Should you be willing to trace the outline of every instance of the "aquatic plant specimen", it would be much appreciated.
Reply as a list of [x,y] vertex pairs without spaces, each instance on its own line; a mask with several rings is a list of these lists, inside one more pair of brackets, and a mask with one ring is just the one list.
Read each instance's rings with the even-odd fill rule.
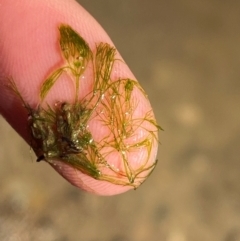
[[[39,104],[37,108],[31,107],[24,99],[13,80],[9,80],[9,87],[21,100],[29,115],[28,125],[32,138],[31,146],[37,156],[37,161],[45,161],[54,166],[57,160],[94,179],[121,186],[127,186],[135,189],[148,177],[156,165],[156,147],[158,143],[158,132],[161,128],[157,124],[146,94],[137,81],[127,78],[112,77],[115,63],[120,60],[116,60],[116,49],[105,42],[96,45],[96,49],[92,51],[86,41],[75,31],[70,26],[62,24],[59,28],[60,38],[59,42],[64,64],[58,68],[42,83],[39,94]],[[61,102],[57,101],[54,105],[49,105],[46,100],[52,89],[63,73],[68,75],[74,86],[75,91],[74,98],[70,101]],[[91,82],[89,92],[83,94],[81,89],[83,78],[87,69],[91,69],[93,78],[88,82]],[[149,104],[142,108],[140,98]],[[101,136],[96,135],[96,129],[101,131]]]

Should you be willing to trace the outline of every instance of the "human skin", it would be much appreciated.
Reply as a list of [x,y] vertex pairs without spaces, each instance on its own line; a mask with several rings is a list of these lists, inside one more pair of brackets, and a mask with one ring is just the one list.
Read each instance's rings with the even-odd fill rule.
[[[32,138],[27,127],[28,114],[18,97],[7,88],[9,79],[7,78],[13,78],[21,94],[26,102],[33,108],[39,104],[39,90],[41,84],[56,67],[63,62],[62,57],[59,51],[58,40],[58,27],[60,23],[65,23],[69,25],[79,33],[86,41],[89,45],[91,49],[95,49],[97,43],[103,42],[114,46],[111,40],[106,33],[93,17],[88,14],[78,3],[72,0],[37,0],[33,1],[19,0],[0,0],[0,54],[1,58],[0,63],[0,112],[15,130],[30,144]],[[71,183],[76,186],[86,191],[101,195],[115,195],[134,188],[131,186],[116,185],[110,182],[96,180],[59,160],[55,160],[51,164],[55,170]],[[74,89],[69,86],[67,77],[63,75],[51,92],[47,99],[47,103],[52,105],[57,101],[69,101],[74,94]],[[136,79],[127,66],[123,61],[119,61],[114,67],[114,72],[113,76],[117,78],[125,78]],[[141,95],[135,94],[139,104],[138,112],[145,112],[151,108],[148,99]],[[92,123],[91,129],[95,138],[100,138],[102,134],[98,124]],[[154,163],[156,158],[157,148],[157,141],[153,143],[150,158],[150,163]],[[138,159],[145,155],[146,150],[141,148],[133,159]],[[88,72],[86,78],[93,79],[92,73]],[[82,86],[83,92],[87,92],[87,87]],[[116,59],[121,59],[120,53],[117,53]],[[114,153],[110,158],[114,158]]]

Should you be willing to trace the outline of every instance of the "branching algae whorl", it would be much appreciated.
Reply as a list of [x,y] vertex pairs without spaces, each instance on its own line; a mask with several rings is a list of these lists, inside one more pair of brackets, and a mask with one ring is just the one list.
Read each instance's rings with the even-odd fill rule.
[[[52,165],[54,160],[58,160],[80,172],[96,180],[108,182],[115,185],[126,186],[137,188],[150,174],[156,165],[156,151],[158,143],[158,132],[161,128],[157,124],[150,106],[142,114],[141,99],[148,103],[146,94],[137,81],[127,78],[121,78],[112,79],[112,73],[116,59],[116,49],[106,43],[99,43],[93,52],[86,41],[68,25],[60,25],[59,29],[60,37],[59,43],[65,63],[54,71],[41,85],[39,106],[35,109],[25,102],[14,81],[10,80],[9,86],[21,100],[29,115],[28,125],[32,138],[32,148],[38,157],[37,161],[44,160]],[[52,88],[63,73],[68,74],[74,85],[75,94],[72,102],[57,102],[52,106],[48,105],[45,99],[50,93]],[[89,65],[93,68],[92,89],[80,99],[82,77]],[[91,124],[98,127],[91,131]],[[101,138],[96,132],[100,130]]]

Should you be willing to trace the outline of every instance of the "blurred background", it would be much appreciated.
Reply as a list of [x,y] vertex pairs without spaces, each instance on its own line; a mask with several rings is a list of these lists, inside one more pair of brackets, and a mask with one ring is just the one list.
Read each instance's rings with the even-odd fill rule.
[[152,175],[138,190],[112,197],[100,197],[85,193],[70,185],[56,173],[46,163],[37,163],[30,157],[29,148],[24,142],[8,125],[0,116],[1,149],[0,154],[0,240],[9,241],[163,241],[240,241],[240,43],[240,1],[206,0],[199,1],[185,0],[149,0],[113,1],[107,0],[95,1],[79,0],[80,4],[88,10],[100,23],[105,28],[125,60],[149,96],[159,123],[165,129],[160,134],[161,143],[158,155],[159,163]]

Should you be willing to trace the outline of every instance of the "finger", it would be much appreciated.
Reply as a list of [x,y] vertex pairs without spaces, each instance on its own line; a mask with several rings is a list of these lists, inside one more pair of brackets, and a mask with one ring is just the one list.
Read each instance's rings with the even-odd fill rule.
[[[0,111],[7,120],[29,144],[35,142],[37,146],[33,147],[37,155],[42,152],[44,159],[57,171],[72,184],[87,191],[102,195],[114,195],[135,188],[141,184],[153,169],[156,163],[157,143],[157,134],[158,128],[153,115],[150,104],[145,94],[124,62],[120,61],[121,57],[116,51],[109,77],[99,77],[99,86],[96,77],[98,69],[96,62],[99,43],[107,43],[110,48],[113,44],[108,36],[95,20],[79,5],[74,1],[55,0],[47,1],[22,1],[2,0],[0,8],[0,19],[1,23],[0,30],[0,54],[1,58],[0,67],[1,94],[0,99]],[[62,25],[69,26],[79,36],[86,41],[92,56],[83,72],[78,75],[72,70],[76,67],[64,53],[63,49],[59,42],[61,35],[58,28]],[[33,114],[40,110],[50,111],[48,106],[53,110],[55,123],[50,126],[51,132],[43,133],[48,122],[44,119],[40,126],[45,127],[40,130],[41,140],[32,140],[37,137],[27,127],[34,129],[34,125],[37,120]],[[89,113],[84,131],[78,134],[76,140],[70,135],[83,118],[81,111],[84,102],[84,112]],[[66,121],[61,125],[72,127],[68,131],[61,129],[55,120],[60,117]],[[19,94],[6,88],[9,84],[9,78],[12,78]],[[44,85],[50,77],[53,83],[43,96]],[[49,137],[54,140],[54,148],[48,145],[46,150],[42,146],[49,141]],[[65,117],[66,105],[71,124],[67,123]],[[101,75],[110,70],[103,65]],[[64,68],[60,75],[54,75],[60,68]],[[50,158],[49,152],[54,153],[54,158]],[[100,64],[104,61],[104,56],[99,54],[102,58]],[[79,88],[76,80],[79,76]],[[92,136],[84,142],[86,136]],[[29,114],[32,119],[29,123]],[[74,122],[77,116],[79,121]],[[45,140],[41,137],[45,135]],[[77,110],[76,106],[80,106]]]

